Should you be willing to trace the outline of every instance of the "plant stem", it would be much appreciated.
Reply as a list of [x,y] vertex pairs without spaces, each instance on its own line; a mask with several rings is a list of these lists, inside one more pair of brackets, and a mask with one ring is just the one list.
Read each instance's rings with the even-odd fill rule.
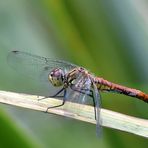
[[[112,111],[105,109],[101,108],[100,115],[101,120],[102,122],[102,126],[103,126],[124,131],[148,138],[148,120],[144,119],[142,119],[126,115]],[[24,94],[17,93],[4,91],[0,91],[0,102],[2,103],[16,106],[40,111],[46,111],[47,107],[51,106],[55,106],[61,104],[63,100],[59,100],[55,98],[47,98],[43,100],[39,101],[37,100],[44,97],[43,96],[39,96]],[[91,123],[96,124],[96,122],[94,116],[94,110],[93,106],[91,106],[80,104],[69,102],[67,101],[64,106],[49,109],[48,112],[51,113],[68,117],[87,122]]]

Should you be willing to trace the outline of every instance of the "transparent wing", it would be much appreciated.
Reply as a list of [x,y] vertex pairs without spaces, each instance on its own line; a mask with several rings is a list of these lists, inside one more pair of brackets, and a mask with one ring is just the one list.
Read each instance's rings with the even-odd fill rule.
[[89,77],[88,76],[84,76],[84,75],[80,73],[77,78],[73,81],[73,85],[72,83],[67,91],[67,95],[68,101],[73,102],[75,102],[81,104],[88,104],[92,101],[88,102],[89,100],[87,99],[91,96],[89,96],[91,93],[91,81]]
[[94,103],[96,118],[96,130],[97,136],[100,136],[102,132],[101,121],[100,116],[101,102],[101,96],[99,92],[95,83],[93,81],[93,95]]
[[55,60],[48,58],[43,57],[20,51],[13,51],[9,53],[7,59],[8,64],[20,74],[22,74],[24,77],[33,79],[40,87],[42,90],[42,91],[38,93],[38,92],[34,94],[50,96],[54,95],[57,91],[61,89],[61,87],[54,87],[48,80],[48,76],[51,71],[55,68],[61,68],[65,73],[72,69],[76,67],[76,65],[64,61],[56,60]]
[[10,52],[7,58],[7,60],[10,66],[11,66],[19,72],[19,73],[26,74],[29,76],[34,77],[32,78],[39,77],[43,72],[47,73],[51,71],[55,68],[60,68],[66,72],[78,66],[75,65],[64,61],[56,60],[55,60],[48,58],[43,57],[20,51],[13,51],[11,52]]
[[[75,113],[79,115],[81,115],[81,111],[84,109],[82,104],[91,105],[93,104],[93,100],[91,96],[90,97],[91,91],[90,92],[91,88],[91,81],[89,77],[88,76],[84,76],[84,75],[80,73],[74,81],[73,84],[71,84],[67,90],[66,95],[66,101],[69,103],[65,103],[65,105],[63,107],[64,110],[67,110],[68,108],[72,108],[74,114]],[[70,103],[71,102],[73,103]]]
[[[71,89],[68,93],[68,97],[67,95],[68,101],[75,102],[81,104],[93,105],[94,107],[94,113],[96,121],[96,132],[98,136],[100,136],[102,132],[102,129],[100,125],[101,125],[100,114],[101,101],[101,97],[96,85],[93,81],[88,75],[84,75],[80,73],[80,74],[76,79],[73,86],[69,88],[71,88]],[[81,111],[81,109],[78,110]]]

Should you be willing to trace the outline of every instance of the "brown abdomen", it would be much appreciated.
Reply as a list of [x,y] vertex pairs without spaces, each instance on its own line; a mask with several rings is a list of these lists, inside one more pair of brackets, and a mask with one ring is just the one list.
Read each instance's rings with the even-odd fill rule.
[[144,94],[146,93],[140,91],[140,90],[129,88],[124,86],[109,82],[110,81],[105,80],[102,78],[96,78],[96,84],[98,88],[98,90],[112,92],[118,93],[133,97],[137,98],[141,100],[143,100],[143,101],[148,103],[148,94]]

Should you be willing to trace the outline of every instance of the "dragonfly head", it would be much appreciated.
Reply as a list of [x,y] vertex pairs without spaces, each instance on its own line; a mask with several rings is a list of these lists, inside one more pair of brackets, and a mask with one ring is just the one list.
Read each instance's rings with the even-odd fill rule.
[[62,69],[58,68],[57,68],[53,70],[49,73],[48,78],[50,82],[51,82],[53,86],[58,86],[56,87],[63,85],[64,83],[64,71]]

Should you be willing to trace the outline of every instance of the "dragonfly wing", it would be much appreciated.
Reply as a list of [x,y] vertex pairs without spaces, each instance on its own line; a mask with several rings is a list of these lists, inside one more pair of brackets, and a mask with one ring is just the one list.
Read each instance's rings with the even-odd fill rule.
[[76,67],[76,65],[60,60],[54,60],[52,59],[39,56],[24,52],[20,51],[13,51],[8,54],[7,60],[10,66],[11,66],[15,69],[20,73],[25,74],[29,74],[27,75],[33,77],[38,77],[44,72],[49,72],[53,70],[55,68],[60,68],[66,72]]
[[101,125],[100,113],[101,105],[101,96],[99,92],[95,83],[93,81],[93,95],[94,103],[96,118],[96,130],[97,136],[100,136],[102,132],[102,129],[100,125]]
[[[100,124],[101,123],[100,116],[101,97],[96,85],[90,77],[86,75],[80,74],[76,80],[75,80],[74,84],[74,88],[72,88],[70,87],[67,93],[67,101],[74,102],[80,104],[93,105],[94,107],[94,112],[96,120],[96,132],[98,136],[101,135],[101,131],[102,131]],[[75,113],[79,114],[80,113],[81,115],[81,108],[77,110],[79,111]],[[81,105],[80,107],[82,107]]]
[[7,61],[10,66],[20,74],[21,74],[27,78],[30,78],[34,80],[34,82],[35,82],[40,85],[40,87],[44,89],[45,93],[39,93],[39,95],[47,95],[51,96],[55,94],[59,89],[61,89],[60,87],[56,88],[48,81],[48,76],[51,71],[55,68],[61,68],[65,73],[72,69],[76,67],[76,65],[64,61],[56,60],[55,60],[48,58],[43,57],[20,51],[13,51],[8,54]]
[[73,84],[71,84],[67,92],[67,95],[68,101],[77,103],[82,104],[87,104],[88,102],[88,100],[91,88],[91,81],[89,77],[85,76],[82,75],[84,74],[79,74],[79,75],[73,82]]
[[91,81],[89,77],[87,76],[82,75],[84,74],[80,74],[74,81],[72,85],[67,89],[66,96],[66,101],[69,103],[65,103],[64,107],[63,108],[64,110],[68,110],[68,108],[72,108],[72,112],[76,114],[81,115],[82,112],[84,108],[82,104],[89,105],[93,105],[93,100],[91,96],[90,97],[91,91],[90,93],[91,87]]

